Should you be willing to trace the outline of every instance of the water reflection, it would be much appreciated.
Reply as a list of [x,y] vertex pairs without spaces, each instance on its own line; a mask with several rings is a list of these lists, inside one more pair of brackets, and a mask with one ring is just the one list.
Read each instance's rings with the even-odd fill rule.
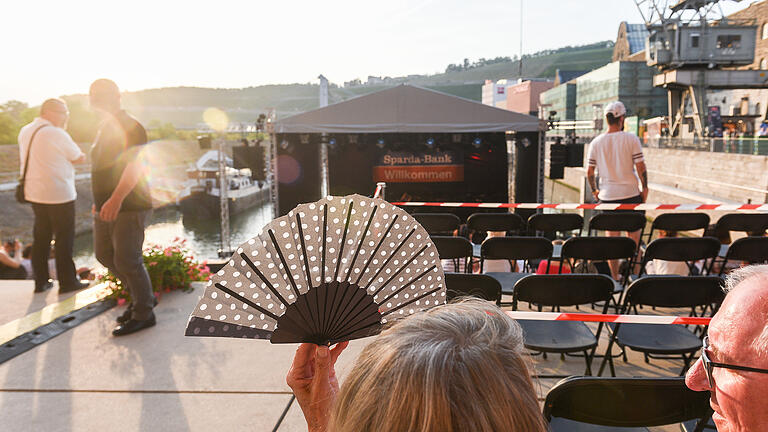
[[[169,244],[177,237],[188,240],[186,245],[199,260],[217,258],[217,251],[220,247],[220,224],[217,219],[203,220],[185,220],[181,212],[175,206],[154,210],[149,227],[146,229],[145,246],[151,243],[164,245]],[[272,207],[269,202],[246,210],[232,217],[230,223],[230,232],[231,244],[233,248],[258,234],[266,223],[272,219]],[[93,237],[91,232],[77,237],[75,241],[75,262],[78,267],[85,266],[93,267],[97,264],[93,250]]]

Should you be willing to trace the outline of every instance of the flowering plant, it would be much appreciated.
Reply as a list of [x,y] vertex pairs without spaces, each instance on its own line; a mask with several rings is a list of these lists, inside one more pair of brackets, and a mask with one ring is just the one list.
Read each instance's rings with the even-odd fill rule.
[[[171,245],[164,247],[157,244],[151,244],[143,250],[143,260],[149,275],[155,297],[159,299],[163,293],[178,290],[188,292],[192,290],[191,282],[198,281],[207,281],[210,276],[210,271],[206,262],[197,262],[192,254],[185,246],[186,240],[177,238],[173,239]],[[121,281],[114,276],[112,272],[108,271],[99,277],[99,282],[107,282],[111,292],[107,297],[117,299],[120,304],[130,299],[130,294],[124,287]]]

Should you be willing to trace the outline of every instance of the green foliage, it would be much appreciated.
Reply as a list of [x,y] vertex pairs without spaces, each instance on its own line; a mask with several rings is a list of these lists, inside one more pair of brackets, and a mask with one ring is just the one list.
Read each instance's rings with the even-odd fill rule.
[[163,123],[159,120],[153,120],[148,123],[147,128],[148,140],[151,141],[166,139],[176,139],[178,138],[176,129],[172,123],[168,122]]
[[[186,292],[192,291],[191,283],[195,281],[207,281],[210,275],[210,271],[205,262],[199,263],[185,246],[186,240],[175,238],[170,246],[164,247],[154,244],[144,249],[143,254],[144,263],[147,268],[155,297],[160,298],[164,292],[179,290]],[[108,282],[111,292],[107,297],[115,298],[119,301],[130,301],[130,295],[121,282],[111,272],[98,276],[99,282]]]

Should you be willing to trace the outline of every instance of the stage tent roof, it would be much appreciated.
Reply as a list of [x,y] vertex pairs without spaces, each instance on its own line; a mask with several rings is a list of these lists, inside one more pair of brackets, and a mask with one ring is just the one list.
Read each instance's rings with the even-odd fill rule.
[[311,111],[285,118],[276,122],[275,131],[279,133],[467,133],[512,131],[529,132],[544,130],[545,124],[536,117],[488,106],[474,101],[410,85],[400,85],[395,87],[361,96]]

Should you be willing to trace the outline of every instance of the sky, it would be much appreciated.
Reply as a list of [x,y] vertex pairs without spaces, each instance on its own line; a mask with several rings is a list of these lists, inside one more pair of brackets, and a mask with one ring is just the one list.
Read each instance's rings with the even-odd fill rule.
[[[620,21],[643,22],[633,0],[478,0],[473,1],[443,0],[330,0],[325,2],[302,0],[263,1],[209,0],[135,0],[128,2],[80,0],[0,1],[0,38],[3,42],[0,64],[0,103],[16,99],[36,106],[46,98],[87,92],[89,84],[96,78],[111,78],[125,91],[178,86],[237,88],[270,84],[317,82],[319,73],[336,83],[369,76],[394,76],[441,73],[449,63],[519,54],[522,1],[523,53],[615,39]],[[723,9],[728,13],[747,7],[751,0],[739,2],[723,1]]]

